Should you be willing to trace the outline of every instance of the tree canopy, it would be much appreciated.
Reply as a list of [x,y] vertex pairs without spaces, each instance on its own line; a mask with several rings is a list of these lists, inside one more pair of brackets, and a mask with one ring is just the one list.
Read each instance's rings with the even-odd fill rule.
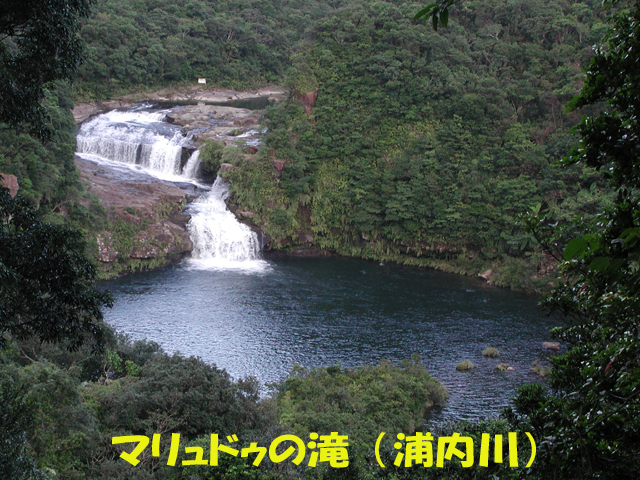
[[471,274],[492,270],[495,284],[534,289],[549,258],[538,250],[533,237],[518,226],[518,215],[530,209],[549,208],[558,222],[577,213],[592,214],[609,200],[601,178],[594,170],[577,167],[560,169],[555,164],[574,142],[569,129],[580,120],[577,114],[562,115],[563,106],[580,90],[583,66],[592,54],[589,46],[598,40],[602,22],[595,1],[473,2],[437,33],[413,21],[416,3],[372,0],[351,3],[315,23],[301,52],[293,57],[288,76],[291,98],[268,111],[269,130],[265,134],[266,147],[255,161],[240,162],[230,176],[233,198],[272,239],[276,248],[296,248],[310,237],[314,247],[347,255],[404,262]]
[[42,341],[55,342],[67,342],[71,348],[76,348],[88,339],[101,343],[103,335],[101,307],[111,305],[110,294],[93,289],[95,270],[85,254],[85,241],[80,232],[43,222],[25,199],[11,198],[6,188],[0,188],[0,278],[2,287],[0,291],[0,349],[4,347],[8,334],[16,338],[23,339],[34,335]]
[[[526,389],[515,402],[544,446],[537,470],[546,475],[574,476],[579,471],[579,478],[632,479],[640,475],[640,355],[640,242],[640,196],[638,176],[640,165],[638,106],[640,95],[638,63],[640,59],[640,4],[636,2],[606,2],[618,8],[611,20],[611,29],[602,45],[598,47],[586,73],[585,86],[569,106],[574,109],[604,103],[601,113],[585,117],[578,127],[580,141],[565,160],[564,164],[587,164],[603,172],[617,196],[613,207],[602,212],[590,223],[578,219],[572,224],[551,230],[545,241],[549,248],[564,244],[561,283],[545,300],[547,307],[565,316],[569,324],[555,333],[570,346],[568,352],[553,359],[554,368],[551,378],[552,395],[544,396]],[[540,218],[543,228],[549,222]]]
[[1,0],[0,5],[0,123],[6,123],[13,127],[30,131],[41,136],[48,136],[52,132],[46,125],[46,112],[41,103],[45,96],[45,89],[49,83],[58,80],[71,78],[76,71],[81,60],[81,44],[78,36],[79,22],[80,18],[88,14],[91,0],[20,0]]

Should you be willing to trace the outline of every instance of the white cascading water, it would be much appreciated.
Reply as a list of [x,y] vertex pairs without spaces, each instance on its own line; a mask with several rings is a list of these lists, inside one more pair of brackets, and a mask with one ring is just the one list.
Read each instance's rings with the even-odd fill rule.
[[190,179],[197,179],[200,172],[199,171],[201,166],[201,162],[199,159],[199,150],[195,150],[191,155],[187,162],[183,168],[182,175]]
[[192,254],[191,264],[194,268],[205,269],[238,269],[248,271],[263,271],[268,268],[268,264],[260,256],[260,244],[257,234],[247,226],[238,222],[233,213],[228,210],[224,200],[228,194],[228,186],[218,177],[207,195],[202,197],[192,204],[192,215],[188,228],[194,247]]
[[[167,111],[150,111],[143,108],[123,111],[112,111],[98,116],[82,124],[77,136],[78,153],[103,163],[107,160],[146,170],[149,174],[165,180],[196,183],[201,169],[201,162],[197,149],[181,169],[182,148],[190,143],[190,139],[183,136],[179,128],[164,122]],[[261,259],[260,253],[261,247],[257,234],[245,225],[240,223],[226,207],[225,200],[228,194],[228,186],[218,177],[209,192],[190,205],[191,219],[187,227],[194,246],[190,266],[194,268],[211,270],[234,269],[251,272],[260,272],[268,269],[268,263]]]
[[[191,141],[181,133],[179,128],[165,122],[166,111],[135,110],[113,111],[98,116],[82,124],[77,136],[78,154],[86,154],[108,160],[131,165],[138,165],[156,176],[167,178],[183,175],[195,179],[181,171],[181,159],[183,147]],[[191,171],[197,171],[198,165],[191,165]]]

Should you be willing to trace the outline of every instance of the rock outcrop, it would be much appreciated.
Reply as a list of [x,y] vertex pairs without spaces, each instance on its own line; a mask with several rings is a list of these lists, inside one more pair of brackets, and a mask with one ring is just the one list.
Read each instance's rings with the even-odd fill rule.
[[177,186],[163,182],[143,174],[131,173],[111,170],[89,161],[76,157],[76,163],[82,179],[91,193],[95,194],[106,211],[108,230],[94,232],[98,250],[95,256],[103,265],[105,271],[113,274],[137,269],[164,266],[178,260],[194,248],[185,227],[190,217],[182,212],[187,200],[187,193]]
[[16,176],[11,174],[0,173],[0,184],[4,187],[9,189],[9,194],[13,197],[17,194],[19,187],[18,181]]
[[198,143],[207,138],[232,144],[237,138],[246,138],[248,130],[259,128],[258,122],[261,112],[243,108],[209,105],[188,105],[175,108],[167,116],[167,122],[182,126],[184,132],[193,134],[194,140]]
[[299,94],[298,99],[302,101],[304,110],[306,114],[311,115],[316,102],[319,91],[319,89],[315,89],[315,90],[308,92],[304,94]]
[[542,347],[548,350],[550,350],[559,351],[561,346],[560,342],[546,341],[542,343]]
[[118,98],[120,100],[134,103],[149,102],[189,102],[220,103],[232,101],[236,101],[249,100],[257,98],[267,97],[272,102],[277,102],[283,99],[286,94],[285,90],[278,87],[264,87],[259,89],[248,91],[241,91],[226,89],[220,89],[210,88],[200,85],[194,85],[189,87],[165,88],[152,93],[146,92],[127,95]]

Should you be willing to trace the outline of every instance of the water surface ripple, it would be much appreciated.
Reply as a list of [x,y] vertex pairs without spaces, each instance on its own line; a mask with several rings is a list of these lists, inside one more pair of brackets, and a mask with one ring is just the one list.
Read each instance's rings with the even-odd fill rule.
[[[253,375],[263,384],[284,379],[295,363],[308,367],[341,364],[349,368],[386,359],[398,361],[419,353],[430,374],[442,381],[451,395],[447,406],[432,413],[433,420],[466,419],[497,415],[522,384],[540,381],[530,370],[533,361],[547,356],[541,345],[557,322],[544,316],[537,306],[537,297],[489,286],[480,280],[423,269],[341,258],[280,258],[268,260],[268,267],[260,272],[191,269],[188,263],[158,271],[142,273],[105,283],[116,298],[115,306],[104,315],[110,324],[135,339],[144,338],[158,342],[167,351],[197,356],[226,370],[236,378]],[[455,367],[462,359],[469,359],[477,365],[473,371],[457,372]],[[483,358],[481,351],[488,346],[497,347],[501,352],[498,359]],[[515,372],[500,372],[495,367],[501,361],[515,367]]]

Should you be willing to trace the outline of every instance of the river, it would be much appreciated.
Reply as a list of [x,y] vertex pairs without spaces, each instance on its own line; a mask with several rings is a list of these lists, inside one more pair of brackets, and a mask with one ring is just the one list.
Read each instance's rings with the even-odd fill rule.
[[[451,395],[446,406],[432,411],[431,421],[496,416],[514,395],[518,386],[541,380],[531,370],[532,363],[549,355],[541,346],[557,322],[544,316],[537,307],[537,297],[489,286],[484,281],[430,270],[347,258],[263,258],[256,234],[236,220],[223,203],[227,187],[218,180],[213,189],[187,208],[192,217],[189,228],[194,245],[193,257],[176,266],[160,270],[136,274],[103,284],[114,293],[115,307],[105,312],[105,321],[132,338],[157,341],[166,351],[196,356],[227,370],[235,378],[253,375],[264,385],[284,379],[296,363],[306,367],[341,365],[350,368],[387,359],[397,362],[418,353],[430,374],[442,381]],[[187,166],[180,167],[179,146],[190,140],[161,124],[161,116],[152,111],[134,111],[109,113],[81,127],[79,137],[80,153],[106,165],[114,162],[164,178],[177,178],[180,182],[196,181]],[[458,373],[456,365],[465,359],[471,360],[477,368]],[[481,351],[491,345],[501,352],[497,359],[483,357]],[[501,361],[510,364],[515,371],[499,371],[496,367]],[[156,149],[161,141],[169,147]]]

